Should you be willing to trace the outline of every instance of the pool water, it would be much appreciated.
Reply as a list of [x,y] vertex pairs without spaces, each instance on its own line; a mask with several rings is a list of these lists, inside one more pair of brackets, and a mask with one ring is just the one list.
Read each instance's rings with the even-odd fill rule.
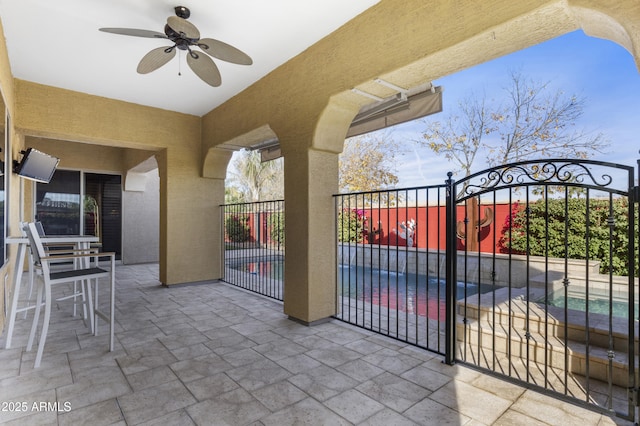
[[283,280],[284,276],[284,259],[277,258],[275,259],[260,259],[249,262],[242,260],[234,262],[230,262],[228,266],[233,269],[263,278],[268,279]]
[[[579,294],[575,292],[569,292],[565,298],[565,293],[562,289],[549,294],[548,304],[555,307],[564,308],[565,304],[568,309],[586,312],[587,308],[587,302],[583,294]],[[590,294],[588,306],[589,313],[608,315],[610,308],[609,298],[606,294],[594,293]],[[613,298],[611,302],[612,317],[624,318],[628,318],[629,310],[629,305],[627,300],[620,298]],[[635,305],[635,318],[638,319],[638,302]],[[544,298],[542,298],[538,303],[544,303]]]
[[[359,300],[367,304],[434,319],[444,319],[446,287],[444,276],[439,277],[422,275],[411,273],[400,273],[369,268],[361,266],[343,266],[338,269],[338,291],[340,296]],[[489,284],[478,285],[474,283],[457,282],[457,299],[493,291],[495,287]]]

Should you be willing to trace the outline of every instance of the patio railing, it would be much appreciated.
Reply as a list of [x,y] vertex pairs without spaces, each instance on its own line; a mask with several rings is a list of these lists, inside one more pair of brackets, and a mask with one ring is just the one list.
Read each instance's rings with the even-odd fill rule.
[[223,260],[224,264],[224,281],[250,291],[279,300],[283,300],[285,247],[284,232],[284,200],[222,205],[222,221],[224,240]]
[[614,411],[621,417],[633,421],[640,393],[637,377],[639,244],[638,239],[640,194],[633,167],[590,160],[527,160],[485,170],[455,182],[450,174],[444,185],[429,187],[335,195],[337,246],[337,318],[347,322],[444,355],[446,364],[463,363],[576,403],[582,403],[604,411]]

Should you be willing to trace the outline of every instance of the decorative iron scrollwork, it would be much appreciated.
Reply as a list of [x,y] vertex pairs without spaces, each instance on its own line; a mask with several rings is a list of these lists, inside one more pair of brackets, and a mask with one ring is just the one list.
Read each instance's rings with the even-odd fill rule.
[[552,160],[542,161],[538,160],[516,163],[505,166],[500,166],[468,177],[457,182],[457,186],[464,185],[463,197],[470,196],[476,193],[507,186],[563,185],[572,184],[581,185],[587,185],[602,188],[609,186],[613,181],[613,177],[607,173],[597,176],[588,165],[599,165],[598,162],[559,160]]

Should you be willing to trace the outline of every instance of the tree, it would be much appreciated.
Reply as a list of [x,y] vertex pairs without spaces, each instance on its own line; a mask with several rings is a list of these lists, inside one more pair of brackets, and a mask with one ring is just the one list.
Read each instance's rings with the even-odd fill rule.
[[398,143],[387,133],[375,132],[350,138],[345,141],[343,153],[339,156],[339,188],[342,193],[369,191],[393,187],[398,181],[396,170],[395,158],[399,151]]
[[437,154],[442,154],[469,176],[478,154],[484,151],[487,155],[486,160],[491,167],[540,157],[574,158],[583,159],[603,150],[609,143],[602,133],[594,134],[575,128],[576,121],[582,116],[586,100],[575,96],[567,96],[561,91],[552,92],[549,82],[539,83],[526,78],[518,72],[510,72],[510,86],[505,89],[507,94],[506,99],[502,104],[487,101],[486,96],[478,97],[472,94],[459,104],[459,115],[450,115],[442,121],[425,121],[427,128],[423,133],[421,142]]
[[[232,163],[232,167],[229,173],[230,188],[234,187],[241,193],[240,201],[249,202],[282,199],[284,192],[284,175],[282,159],[273,160],[262,163],[259,151],[242,150],[236,154]],[[235,200],[238,200],[237,194],[234,194],[234,190],[230,190],[226,193],[235,195]]]

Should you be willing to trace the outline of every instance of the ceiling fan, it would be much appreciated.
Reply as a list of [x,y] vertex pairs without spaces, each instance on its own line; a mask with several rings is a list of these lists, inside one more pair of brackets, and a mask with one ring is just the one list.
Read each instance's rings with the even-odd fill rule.
[[[176,6],[175,10],[176,16],[170,16],[164,28],[164,33],[148,30],[128,28],[100,28],[99,31],[123,35],[150,38],[167,39],[174,43],[173,46],[156,48],[147,53],[138,64],[137,73],[146,74],[156,70],[167,63],[175,56],[178,49],[187,51],[186,59],[189,66],[198,77],[208,84],[214,87],[221,86],[221,77],[217,66],[209,56],[235,64],[250,65],[254,62],[246,53],[224,42],[209,38],[200,38],[200,32],[194,25],[187,20],[190,16],[190,10],[183,6]],[[195,46],[201,50],[194,50]],[[202,52],[208,54],[203,56]]]

